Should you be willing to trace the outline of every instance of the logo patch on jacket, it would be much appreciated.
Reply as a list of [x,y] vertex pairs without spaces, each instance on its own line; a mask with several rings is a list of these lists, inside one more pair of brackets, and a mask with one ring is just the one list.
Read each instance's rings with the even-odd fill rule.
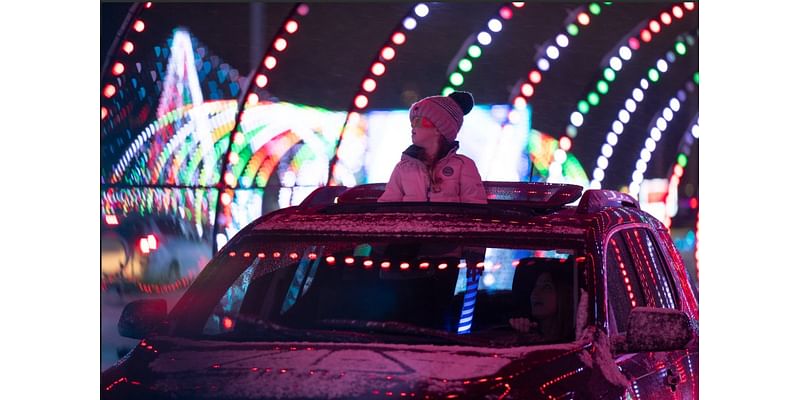
[[454,170],[452,167],[448,166],[447,166],[443,168],[442,173],[445,176],[451,176],[454,174]]

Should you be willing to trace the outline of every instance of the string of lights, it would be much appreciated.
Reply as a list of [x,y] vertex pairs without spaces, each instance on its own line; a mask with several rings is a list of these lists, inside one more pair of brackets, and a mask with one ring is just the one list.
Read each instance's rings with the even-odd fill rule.
[[[678,3],[667,7],[648,20],[641,23],[624,36],[622,40],[604,57],[600,67],[600,75],[593,89],[588,91],[582,99],[578,101],[575,109],[569,113],[569,122],[565,129],[566,134],[559,139],[559,144],[565,152],[571,147],[572,142],[578,135],[578,128],[582,126],[585,119],[592,109],[600,104],[602,97],[608,93],[618,74],[627,63],[631,61],[638,50],[651,41],[663,30],[672,23],[673,19],[682,19],[685,13],[694,9],[694,3]],[[627,108],[635,108],[635,103]]]
[[346,117],[334,146],[335,150],[329,164],[328,183],[332,185],[343,182],[342,172],[338,171],[340,155],[340,145],[348,133],[348,126],[357,124],[362,116],[354,110],[362,111],[369,105],[369,97],[378,89],[378,81],[385,75],[389,62],[395,59],[399,47],[406,43],[408,35],[418,26],[419,22],[429,15],[431,9],[424,3],[418,3],[405,15],[389,35],[388,39],[383,43],[362,79],[361,84],[349,106]]
[[[668,72],[670,64],[674,63],[677,59],[673,51],[669,50],[663,58],[659,58],[653,67],[647,70],[645,77],[641,78],[638,87],[634,88],[629,97],[623,102],[624,106],[617,112],[618,118],[612,122],[611,130],[607,133],[605,142],[601,147],[601,154],[597,159],[590,184],[590,188],[599,189],[605,176],[605,171],[612,156],[614,147],[618,142],[620,136],[624,133],[625,125],[630,121],[631,117],[637,110],[637,104],[642,102],[651,84],[658,84],[663,76]],[[685,48],[677,54],[681,56],[686,54],[685,45],[694,45],[695,41],[694,36],[687,34],[681,34],[675,43],[675,47]]]
[[447,72],[447,82],[444,86],[441,92],[443,96],[447,96],[464,84],[467,76],[472,71],[473,65],[481,56],[484,48],[490,45],[493,40],[493,34],[497,34],[503,30],[503,20],[508,21],[513,17],[514,13],[513,8],[522,8],[526,4],[523,2],[513,2],[501,5],[496,13],[490,17],[486,24],[486,28],[467,38],[467,42],[454,57],[449,65]]
[[661,139],[666,132],[668,127],[674,116],[681,108],[682,103],[686,101],[688,97],[686,92],[693,93],[696,87],[692,79],[668,101],[668,105],[663,108],[660,113],[655,114],[648,125],[647,131],[650,133],[639,152],[640,156],[635,163],[635,168],[628,186],[628,193],[637,198],[640,190],[640,186],[652,155]]

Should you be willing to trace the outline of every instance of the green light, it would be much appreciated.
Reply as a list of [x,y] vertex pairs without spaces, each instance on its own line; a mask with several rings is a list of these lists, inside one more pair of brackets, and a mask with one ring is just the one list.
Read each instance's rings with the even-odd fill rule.
[[686,45],[682,42],[678,41],[680,42],[676,42],[675,47],[676,52],[680,55],[685,55],[686,51]]
[[601,8],[597,3],[592,3],[591,5],[590,3],[589,9],[592,14],[596,15],[600,14]]
[[579,31],[579,28],[574,24],[569,24],[567,28],[567,32],[572,36],[577,36]]
[[607,67],[603,72],[603,74],[606,80],[610,82],[613,82],[615,78],[615,74],[614,70],[609,67]]
[[482,52],[480,47],[476,45],[471,45],[468,49],[468,54],[473,58],[477,58],[481,56]]
[[695,72],[694,77],[693,77],[696,84],[699,84],[699,72]]
[[608,92],[609,88],[607,81],[601,80],[597,82],[597,89],[600,94],[605,94]]
[[453,72],[450,76],[449,80],[451,84],[455,86],[459,86],[463,84],[464,80],[464,78],[462,74],[458,72]]
[[446,86],[442,91],[442,96],[447,96],[455,91],[452,87],[448,86]]
[[682,153],[678,155],[677,163],[683,168],[685,168],[687,163],[687,158],[685,154]]
[[465,72],[469,72],[472,68],[472,64],[470,60],[466,59],[461,59],[458,65],[461,70]]
[[594,92],[590,92],[587,96],[587,99],[589,103],[593,106],[597,106],[599,104],[600,98],[598,94]]
[[651,68],[648,72],[648,78],[653,82],[657,82],[659,78],[659,73],[653,68]]
[[582,100],[578,102],[578,111],[583,114],[589,113],[588,112],[590,107],[588,103],[584,100]]

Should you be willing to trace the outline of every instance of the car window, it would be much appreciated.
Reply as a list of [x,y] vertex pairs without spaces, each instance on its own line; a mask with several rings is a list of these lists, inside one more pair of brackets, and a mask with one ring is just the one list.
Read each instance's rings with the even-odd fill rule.
[[632,251],[644,290],[648,306],[662,308],[679,308],[678,300],[675,295],[674,284],[671,276],[665,266],[663,254],[649,231],[645,229],[640,228],[624,231],[624,235]]
[[[268,245],[256,242],[243,244],[217,257],[229,257],[242,271],[212,308],[206,311],[201,337],[233,336],[248,340],[308,339],[311,334],[339,335],[343,332],[358,332],[365,339],[364,333],[390,335],[392,340],[437,343],[462,337],[495,345],[523,342],[528,343],[561,342],[573,340],[578,293],[575,248],[558,248],[538,246],[506,246],[451,243],[444,245],[408,240],[364,240],[355,241],[287,242]],[[531,329],[523,335],[509,324],[509,318],[542,319],[549,331]]]
[[623,332],[627,331],[627,321],[631,309],[645,304],[645,299],[642,292],[637,269],[622,231],[618,231],[610,238],[606,248],[607,298],[609,310],[613,317],[611,321],[612,331]]

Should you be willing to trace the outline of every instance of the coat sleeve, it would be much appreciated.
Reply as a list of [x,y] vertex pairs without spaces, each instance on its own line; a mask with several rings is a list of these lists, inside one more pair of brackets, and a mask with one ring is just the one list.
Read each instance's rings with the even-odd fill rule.
[[472,203],[487,204],[487,196],[482,181],[482,179],[476,165],[473,160],[467,157],[463,157],[463,165],[461,170],[460,189],[460,201],[466,203]]
[[400,170],[400,162],[394,168],[391,175],[389,180],[386,185],[384,193],[378,198],[377,202],[398,202],[403,200],[404,194],[400,181],[401,175]]

